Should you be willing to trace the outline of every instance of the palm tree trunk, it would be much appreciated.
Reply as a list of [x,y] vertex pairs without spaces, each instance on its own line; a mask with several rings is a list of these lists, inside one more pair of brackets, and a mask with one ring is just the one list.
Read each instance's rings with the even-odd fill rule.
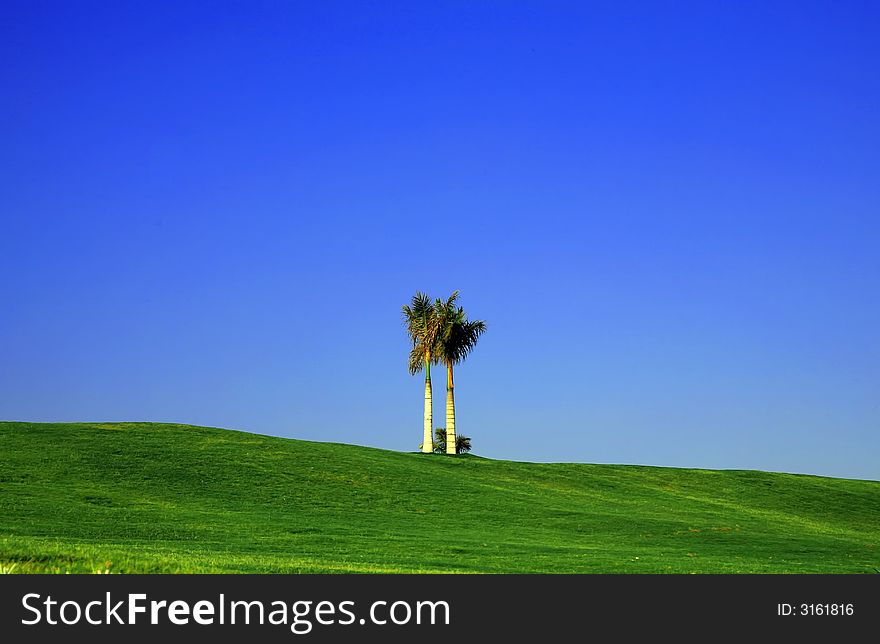
[[455,416],[454,393],[453,367],[451,362],[447,361],[447,388],[446,411],[446,454],[457,454],[456,445]]
[[425,358],[425,368],[426,374],[425,385],[424,408],[424,434],[422,448],[423,453],[433,453],[433,429],[432,406],[432,389],[430,371],[430,354],[426,351]]

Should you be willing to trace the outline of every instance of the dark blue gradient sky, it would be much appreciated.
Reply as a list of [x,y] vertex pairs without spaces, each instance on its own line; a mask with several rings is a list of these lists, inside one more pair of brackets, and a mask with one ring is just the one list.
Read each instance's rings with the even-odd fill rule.
[[[457,288],[471,316],[488,320],[489,331],[457,374],[458,425],[480,454],[498,458],[761,469],[880,479],[880,9],[869,2],[656,2],[647,3],[449,2],[28,2],[5,2],[0,19],[0,303],[0,418],[37,421],[152,420],[221,426],[277,435],[414,450],[421,440],[422,382],[408,375],[400,308],[418,288],[443,298]],[[443,425],[443,380],[435,388],[435,425]]]

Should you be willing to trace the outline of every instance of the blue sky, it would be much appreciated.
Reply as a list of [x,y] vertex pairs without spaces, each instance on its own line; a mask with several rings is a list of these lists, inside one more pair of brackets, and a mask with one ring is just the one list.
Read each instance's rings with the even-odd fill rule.
[[[56,3],[6,2],[0,22],[0,218],[0,418],[31,421],[148,420],[212,425],[285,436],[415,450],[421,440],[422,380],[406,373],[407,344],[399,309],[418,288],[440,298],[459,288],[470,316],[487,320],[490,329],[457,375],[458,426],[482,456],[521,460],[607,462],[714,468],[744,468],[880,479],[880,118],[880,9],[868,2],[447,3],[425,2]],[[443,425],[443,383],[435,389],[435,425]]]

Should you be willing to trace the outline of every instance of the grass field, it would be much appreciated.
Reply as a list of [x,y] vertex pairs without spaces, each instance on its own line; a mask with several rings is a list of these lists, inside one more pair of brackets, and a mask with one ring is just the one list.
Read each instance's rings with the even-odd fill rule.
[[340,444],[307,442],[211,428],[162,424],[45,424],[0,422],[0,572],[368,572],[799,573],[875,573],[880,571],[880,482],[748,471],[719,471],[607,465],[525,463],[395,452]]

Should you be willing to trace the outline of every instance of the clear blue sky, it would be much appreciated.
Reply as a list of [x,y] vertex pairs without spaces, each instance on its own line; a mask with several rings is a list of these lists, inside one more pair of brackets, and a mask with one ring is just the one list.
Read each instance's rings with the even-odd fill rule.
[[[43,421],[172,421],[413,451],[422,439],[422,379],[406,373],[407,344],[399,309],[418,288],[443,298],[456,288],[472,317],[488,320],[489,330],[457,375],[458,426],[482,455],[497,458],[761,469],[880,479],[880,11],[873,2],[351,2],[26,2],[4,2],[0,25],[0,419]],[[443,425],[443,380],[435,388],[435,424]]]

